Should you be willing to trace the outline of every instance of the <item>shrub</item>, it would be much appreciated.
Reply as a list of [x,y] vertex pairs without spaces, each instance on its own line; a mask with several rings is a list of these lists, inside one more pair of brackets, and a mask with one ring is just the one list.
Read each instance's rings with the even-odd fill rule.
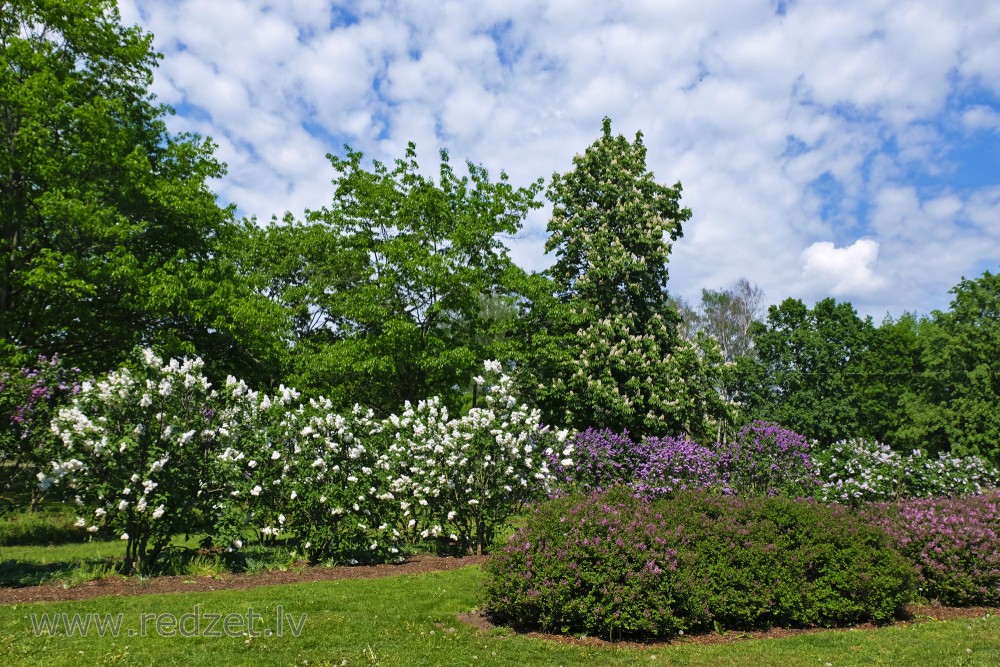
[[724,481],[720,477],[716,456],[712,450],[683,437],[648,437],[637,443],[630,438],[627,432],[618,434],[608,429],[588,429],[572,436],[573,454],[572,465],[564,465],[553,455],[551,463],[558,488],[564,492],[598,492],[626,484],[641,496],[649,498],[688,488],[724,487]]
[[636,471],[636,476],[631,486],[641,497],[650,498],[662,496],[678,490],[715,488],[726,492],[728,488],[725,478],[721,475],[716,453],[712,450],[684,437],[650,437],[643,441],[641,451],[643,458]]
[[60,439],[59,456],[38,479],[43,490],[53,485],[66,497],[73,498],[83,514],[76,523],[93,533],[105,526],[126,543],[125,571],[148,572],[173,535],[191,529],[193,517],[210,510],[211,491],[206,482],[214,453],[214,393],[202,372],[203,364],[200,359],[164,362],[147,349],[135,371],[125,369],[109,373],[105,380],[84,383],[68,408],[61,409],[52,424],[52,432]]
[[994,605],[1000,603],[1000,491],[993,491],[988,494],[958,498],[916,499],[890,504],[875,504],[863,512],[868,521],[886,531],[899,551],[910,560],[918,575],[920,595],[947,605]]
[[904,492],[904,458],[886,445],[877,442],[860,439],[853,439],[839,442],[824,450],[813,453],[813,468],[821,481],[816,493],[819,500],[834,501],[855,505],[865,502],[896,500]]
[[602,494],[559,498],[537,506],[506,546],[486,563],[485,608],[497,622],[522,624],[547,631],[608,636],[669,637],[681,631],[702,630],[716,626],[742,628],[849,624],[867,620],[883,622],[896,618],[913,595],[914,574],[908,563],[890,547],[886,534],[850,514],[845,508],[778,497],[734,498],[687,491],[653,501],[637,500],[627,488]]
[[986,489],[1000,487],[1000,471],[980,456],[971,455],[962,457],[954,456],[941,452],[936,459],[925,456],[921,450],[914,450],[913,455],[906,459],[903,474],[906,497],[923,497],[960,496],[983,493]]
[[812,495],[817,482],[812,466],[809,443],[804,436],[773,423],[757,420],[744,427],[733,441],[720,449],[719,458],[720,470],[732,492],[739,494],[764,495],[788,495],[793,496]]
[[[512,391],[511,377],[501,374],[500,362],[486,361],[486,376],[496,381],[485,387],[484,407],[474,407],[463,417],[449,419],[447,410],[437,397],[419,402],[417,406],[407,404],[402,416],[390,415],[384,429],[391,434],[392,442],[388,449],[391,464],[392,490],[400,500],[408,528],[424,538],[447,535],[453,542],[481,553],[491,544],[497,528],[527,502],[542,497],[549,491],[553,477],[549,467],[550,461],[557,461],[564,467],[572,467],[573,445],[565,443],[566,432],[554,433],[540,423],[540,412],[518,402]],[[485,384],[487,379],[476,377],[477,384]]]
[[52,418],[79,390],[79,369],[65,367],[57,354],[50,358],[40,356],[35,368],[24,368],[14,372],[0,372],[0,498],[0,513],[26,506],[36,509],[44,495],[36,482],[37,474],[45,468],[58,450],[58,441],[51,432],[49,426]]
[[813,455],[813,467],[821,482],[816,494],[819,499],[857,505],[868,502],[889,501],[902,498],[956,496],[981,493],[985,489],[1000,485],[1000,472],[979,456],[956,457],[942,453],[936,458],[927,458],[921,450],[915,450],[906,457],[877,442],[854,439],[836,443],[832,446]]
[[627,431],[619,434],[609,429],[589,428],[574,434],[569,438],[574,454],[572,462],[566,465],[560,463],[561,456],[552,455],[549,462],[560,490],[567,492],[578,491],[586,492],[599,491],[632,482],[644,458],[639,444],[632,440]]

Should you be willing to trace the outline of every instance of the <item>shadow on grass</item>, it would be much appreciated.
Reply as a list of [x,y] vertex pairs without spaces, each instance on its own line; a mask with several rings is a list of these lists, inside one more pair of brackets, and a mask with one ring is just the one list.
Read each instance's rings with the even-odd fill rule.
[[16,559],[0,560],[0,587],[12,587],[16,588],[40,585],[62,580],[66,586],[70,586],[86,581],[97,579],[118,573],[121,566],[120,559],[107,558],[70,561],[60,561],[48,563],[41,563]]

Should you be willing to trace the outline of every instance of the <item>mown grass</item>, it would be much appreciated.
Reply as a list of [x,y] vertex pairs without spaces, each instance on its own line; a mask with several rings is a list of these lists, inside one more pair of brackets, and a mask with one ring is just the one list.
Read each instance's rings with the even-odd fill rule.
[[[89,542],[42,546],[22,546],[0,547],[0,586],[11,587],[31,586],[57,581],[70,586],[109,576],[116,576],[120,572],[126,544],[120,540],[105,541],[94,540]],[[267,546],[251,545],[237,552],[206,552],[198,548],[202,536],[193,535],[187,536],[177,535],[158,563],[157,574],[174,575],[210,576],[224,572],[257,572],[265,570],[285,570],[298,560],[292,549],[283,545]]]
[[[457,614],[475,608],[482,575],[476,566],[451,571],[371,580],[343,580],[205,593],[99,598],[90,601],[0,606],[0,663],[7,665],[202,665],[214,667],[221,665],[468,665],[800,665],[815,667],[854,665],[1000,665],[1000,621],[996,618],[912,624],[872,630],[828,631],[782,639],[744,641],[733,644],[707,646],[683,642],[640,649],[573,645],[516,635],[501,629],[483,633],[458,621]],[[250,607],[262,616],[258,629],[276,629],[275,615],[278,605],[294,619],[307,615],[301,635],[217,637],[158,637],[149,624],[146,636],[127,636],[127,629],[138,631],[142,614],[190,614],[196,606],[204,613],[245,615]],[[123,614],[120,636],[34,636],[31,614],[86,613]]]

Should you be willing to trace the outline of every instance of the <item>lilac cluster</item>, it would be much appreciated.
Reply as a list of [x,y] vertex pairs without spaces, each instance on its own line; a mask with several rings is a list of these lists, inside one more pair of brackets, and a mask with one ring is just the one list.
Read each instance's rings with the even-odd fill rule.
[[705,446],[683,437],[648,437],[639,442],[632,441],[627,432],[618,434],[606,429],[588,429],[573,436],[574,455],[573,466],[563,466],[553,459],[551,466],[556,475],[558,492],[595,492],[619,486],[630,486],[641,498],[655,498],[680,490],[696,488],[716,490],[724,494],[811,495],[816,484],[807,440],[803,436],[772,423],[757,420],[740,431],[735,441],[725,445]]
[[650,498],[659,497],[675,491],[696,488],[708,489],[715,488],[726,490],[728,486],[725,479],[721,474],[716,455],[714,451],[689,439],[681,437],[668,437],[662,438],[652,437],[644,440],[642,444],[644,459],[636,469],[632,487],[643,497]]
[[646,458],[639,445],[630,438],[627,431],[618,434],[608,429],[589,428],[573,435],[569,441],[573,448],[573,462],[569,465],[562,465],[558,451],[550,455],[550,468],[556,476],[558,490],[564,492],[585,492],[599,491],[617,486],[631,483],[635,477],[636,471]]
[[770,422],[756,420],[742,429],[734,440],[719,450],[720,473],[727,479],[728,486],[734,493],[744,494],[812,496],[819,481],[814,473],[810,451],[810,444],[804,436]]
[[631,487],[638,495],[648,498],[658,497],[676,490],[695,488],[724,487],[724,480],[720,476],[715,453],[710,449],[683,437],[646,438],[639,442],[632,441],[627,431],[620,435],[608,429],[590,429],[574,434],[571,440],[574,450],[573,465],[563,466],[554,455],[550,465],[556,477],[556,492],[598,492],[621,486]]
[[911,561],[917,572],[921,595],[927,599],[950,605],[1000,605],[1000,490],[982,495],[971,495],[959,498],[916,499],[871,505],[863,514],[870,523],[883,529],[889,534],[897,550]]

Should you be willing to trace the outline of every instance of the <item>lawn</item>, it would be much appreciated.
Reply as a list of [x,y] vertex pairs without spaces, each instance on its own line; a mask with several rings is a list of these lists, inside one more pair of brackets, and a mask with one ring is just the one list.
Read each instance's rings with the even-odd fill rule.
[[[995,616],[957,621],[914,623],[872,630],[825,631],[781,639],[740,641],[728,644],[703,645],[684,641],[639,649],[610,646],[584,646],[516,635],[506,630],[481,631],[458,621],[457,615],[477,607],[481,575],[478,566],[442,572],[364,580],[342,580],[201,593],[96,598],[86,601],[0,606],[0,656],[4,665],[232,665],[567,665],[799,665],[818,666],[919,664],[924,665],[1000,665],[1000,623]],[[85,637],[58,632],[55,636],[36,636],[33,627],[43,617],[89,613],[123,615],[118,636],[99,636],[94,629]],[[244,620],[250,610],[259,615],[254,627],[259,636],[209,636],[207,624],[215,616]],[[284,615],[282,637],[275,636],[278,606]],[[160,614],[174,614],[187,636]],[[194,609],[198,610],[201,628],[194,633]],[[157,622],[167,635],[157,635]]]

